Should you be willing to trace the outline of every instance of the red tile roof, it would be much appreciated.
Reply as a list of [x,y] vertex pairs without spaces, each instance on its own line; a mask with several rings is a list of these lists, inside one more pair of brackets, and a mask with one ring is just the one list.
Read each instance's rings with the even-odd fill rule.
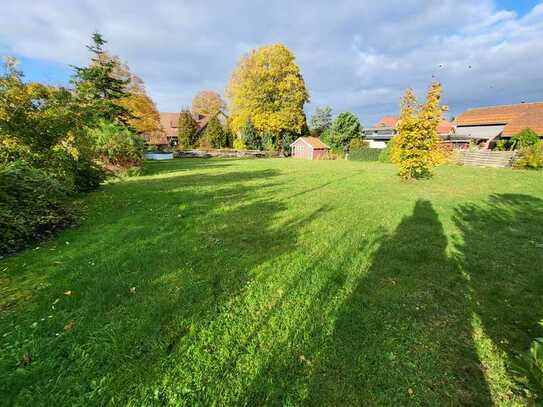
[[[161,125],[165,132],[168,137],[173,137],[177,136],[177,129],[180,112],[159,112]],[[207,124],[210,119],[210,116],[200,115],[194,118],[197,124],[197,132],[201,131]]]
[[384,116],[376,123],[374,127],[390,127],[394,128],[399,118],[396,116]]
[[314,149],[329,149],[329,146],[328,146],[322,142],[319,138],[313,137],[299,137],[298,139],[294,141],[291,145],[292,145],[298,142],[298,141],[302,141],[309,145]]
[[456,119],[457,126],[504,124],[503,136],[513,136],[523,129],[528,127],[532,129],[539,135],[543,135],[543,102],[536,103],[526,103],[485,107],[475,108],[469,109],[461,114]]
[[[374,128],[384,127],[388,127],[395,128],[398,121],[400,117],[394,116],[384,116],[375,124]],[[453,128],[453,124],[446,120],[442,120],[438,126],[438,134],[448,134]]]
[[437,128],[439,134],[446,134],[450,133],[453,129],[454,127],[453,123],[450,122],[446,120],[442,120],[438,126],[438,130]]

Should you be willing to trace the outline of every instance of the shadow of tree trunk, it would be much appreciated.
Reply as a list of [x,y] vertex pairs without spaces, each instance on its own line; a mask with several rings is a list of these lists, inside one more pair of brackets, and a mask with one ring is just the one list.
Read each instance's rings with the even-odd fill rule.
[[[512,381],[511,362],[516,355],[527,350],[532,339],[543,334],[537,323],[543,316],[543,200],[526,195],[514,194],[495,194],[486,203],[479,205],[462,205],[456,211],[454,220],[461,233],[460,238],[456,245],[458,266],[467,277],[474,306],[474,312],[480,323],[479,331],[488,340],[487,348],[500,350],[503,356],[502,376],[501,381],[509,381],[509,386],[514,387]],[[499,363],[490,359],[489,363]]]
[[465,279],[446,253],[447,241],[437,215],[429,201],[418,201],[411,216],[403,220],[392,235],[384,239],[374,256],[368,274],[359,280],[338,314],[333,333],[315,363],[311,400],[313,404],[356,405],[370,404],[385,405],[426,404],[448,404],[491,405],[490,394],[472,341],[471,330],[471,315]]

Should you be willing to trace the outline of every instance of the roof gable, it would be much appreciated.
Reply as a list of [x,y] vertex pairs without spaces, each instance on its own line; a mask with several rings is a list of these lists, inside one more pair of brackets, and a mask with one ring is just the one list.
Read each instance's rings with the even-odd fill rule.
[[315,137],[300,137],[297,139],[292,143],[289,145],[292,146],[301,143],[305,144],[313,149],[328,149],[330,148],[319,139]]

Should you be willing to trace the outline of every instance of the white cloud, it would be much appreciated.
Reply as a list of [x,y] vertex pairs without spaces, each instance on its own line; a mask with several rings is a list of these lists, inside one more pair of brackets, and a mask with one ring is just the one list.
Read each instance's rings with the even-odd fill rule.
[[147,2],[135,0],[110,1],[102,0],[72,2],[68,0],[8,0],[0,16],[0,48],[20,56],[69,64],[82,64],[89,57],[84,46],[94,29],[101,31],[109,41],[110,50],[126,61],[132,69],[142,77],[161,110],[176,110],[189,104],[193,94],[199,90],[209,88],[222,92],[232,70],[242,54],[253,47],[274,42],[283,42],[294,51],[311,94],[313,105],[329,104],[336,110],[353,110],[369,125],[381,114],[391,114],[397,112],[399,99],[405,88],[411,86],[421,94],[433,76],[444,83],[444,100],[455,114],[469,106],[543,99],[543,3],[524,16],[497,7],[493,1],[449,0],[434,2],[419,0],[368,2],[349,0],[340,2],[316,1],[308,3],[286,1],[193,1],[173,2],[162,0]]

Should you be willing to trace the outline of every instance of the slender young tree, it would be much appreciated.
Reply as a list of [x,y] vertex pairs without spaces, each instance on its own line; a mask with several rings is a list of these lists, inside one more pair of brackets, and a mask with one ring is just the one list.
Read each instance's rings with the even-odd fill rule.
[[432,83],[428,91],[426,102],[422,107],[418,105],[414,93],[411,89],[407,89],[402,100],[401,106],[400,117],[397,127],[398,134],[395,138],[391,157],[392,161],[398,164],[400,177],[404,179],[417,179],[432,176],[432,170],[436,163],[435,157],[436,147],[439,140],[437,129],[442,117],[442,109],[440,105],[441,85],[437,83]]

